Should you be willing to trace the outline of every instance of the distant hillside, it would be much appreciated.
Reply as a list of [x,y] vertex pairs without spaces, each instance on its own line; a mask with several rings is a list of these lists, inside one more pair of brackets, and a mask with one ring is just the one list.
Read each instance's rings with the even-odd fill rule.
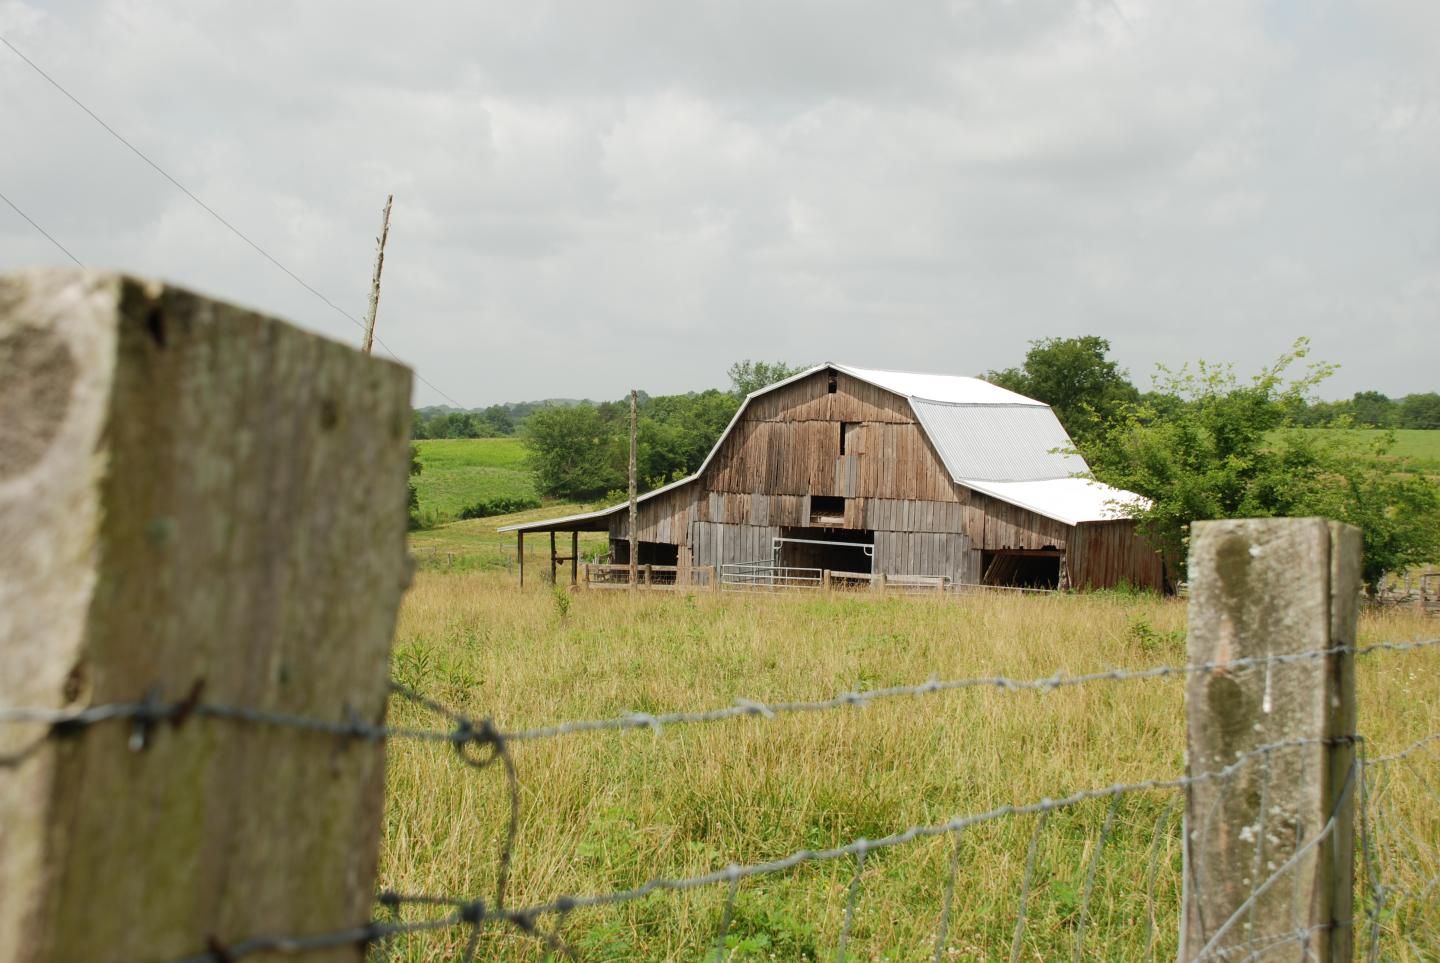
[[532,476],[526,465],[526,451],[518,439],[510,438],[419,440],[416,445],[423,471],[412,478],[419,500],[419,515],[427,526],[447,523],[457,519],[461,510],[482,500],[499,496],[535,496],[536,492]]

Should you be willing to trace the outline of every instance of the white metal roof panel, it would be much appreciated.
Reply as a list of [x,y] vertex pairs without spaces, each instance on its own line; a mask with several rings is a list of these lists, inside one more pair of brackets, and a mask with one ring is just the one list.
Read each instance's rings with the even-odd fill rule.
[[1125,506],[1148,504],[1143,496],[1084,478],[1062,478],[1045,480],[1002,482],[974,479],[961,479],[960,484],[1069,525],[1085,522],[1108,521],[1126,518]]
[[831,367],[905,397],[957,404],[1009,404],[1046,407],[1042,403],[974,377],[904,372],[862,368],[830,363]]
[[1050,407],[1032,404],[946,404],[911,398],[911,405],[954,480],[979,479],[998,481],[1026,481],[1067,478],[1090,470],[1082,457],[1070,451],[1074,445]]

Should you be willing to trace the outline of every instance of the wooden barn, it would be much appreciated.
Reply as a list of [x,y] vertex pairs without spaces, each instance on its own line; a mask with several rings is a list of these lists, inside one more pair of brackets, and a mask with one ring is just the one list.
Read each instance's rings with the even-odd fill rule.
[[[698,567],[740,580],[767,572],[834,571],[948,582],[1050,588],[1101,588],[1125,583],[1156,590],[1166,588],[1163,562],[1116,507],[1140,497],[1078,476],[1089,470],[1050,407],[976,378],[863,369],[829,362],[749,395],[697,473],[639,497],[637,563],[675,568],[681,580]],[[628,505],[502,529],[525,534],[549,532],[555,565],[555,533],[607,531],[614,563],[628,563]]]

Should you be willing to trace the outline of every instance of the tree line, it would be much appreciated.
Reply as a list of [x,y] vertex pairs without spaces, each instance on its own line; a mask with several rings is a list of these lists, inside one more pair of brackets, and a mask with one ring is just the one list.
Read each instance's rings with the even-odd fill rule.
[[[628,484],[629,399],[548,407],[533,411],[525,421],[523,439],[528,448],[537,487],[545,495],[581,500],[619,497]],[[643,492],[695,473],[737,411],[745,395],[803,369],[779,363],[744,361],[730,367],[731,390],[715,389],[660,397],[637,392],[637,477]]]
[[[986,380],[1051,405],[1098,480],[1146,496],[1148,506],[1132,510],[1146,536],[1178,567],[1183,565],[1191,521],[1215,518],[1318,515],[1356,524],[1366,532],[1366,581],[1373,588],[1384,573],[1440,559],[1440,487],[1421,470],[1392,454],[1393,434],[1379,430],[1358,441],[1346,433],[1301,430],[1315,427],[1440,428],[1440,395],[1433,392],[1394,399],[1370,390],[1345,401],[1316,401],[1315,392],[1336,366],[1308,361],[1309,345],[1303,340],[1251,378],[1242,378],[1231,365],[1201,361],[1176,369],[1159,367],[1150,390],[1142,391],[1110,356],[1110,342],[1098,336],[1034,340],[1020,365],[983,374]],[[417,438],[518,435],[527,447],[538,490],[545,496],[579,501],[620,500],[627,484],[629,403],[623,399],[598,403],[566,400],[497,406],[470,413],[438,408],[416,413]],[[661,396],[638,394],[638,479],[643,492],[695,473],[748,394],[804,369],[787,363],[745,360],[729,368],[730,388]]]

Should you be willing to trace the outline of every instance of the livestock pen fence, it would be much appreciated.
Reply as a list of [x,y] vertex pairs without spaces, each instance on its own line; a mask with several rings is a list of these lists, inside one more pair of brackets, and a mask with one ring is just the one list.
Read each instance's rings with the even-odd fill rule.
[[[1084,867],[1056,956],[1097,957],[1098,903],[1117,899],[1137,959],[1177,953],[1183,960],[1435,958],[1440,952],[1440,842],[1415,820],[1432,808],[1396,808],[1393,787],[1434,799],[1440,732],[1417,727],[1414,742],[1373,753],[1356,719],[1356,661],[1440,654],[1440,639],[1357,642],[1359,532],[1316,519],[1213,522],[1195,526],[1185,661],[1077,675],[932,679],[805,700],[739,698],[723,706],[573,720],[526,728],[463,711],[391,678],[390,644],[408,572],[404,514],[410,379],[404,370],[228,306],[130,279],[67,272],[0,282],[0,334],[44,362],[17,396],[35,433],[0,469],[0,638],[0,961],[212,961],[585,957],[583,932],[602,911],[649,905],[659,926],[672,902],[714,892],[713,919],[696,957],[735,961],[753,954],[734,929],[745,902],[776,900],[774,881],[820,867],[849,867],[830,955],[851,956],[864,910],[868,865],[942,839],[952,844],[920,921],[926,946],[895,947],[903,957],[1035,959],[1037,884],[1045,859],[1078,859]],[[1036,693],[1185,681],[1186,766],[995,805],[960,794],[934,802],[950,815],[746,861],[718,854],[706,869],[533,898],[517,881],[522,813],[547,773],[525,767],[521,747],[578,744],[606,733],[777,726],[786,718],[838,730],[845,714],[882,704],[903,708],[909,721],[964,692]],[[498,790],[498,845],[478,839],[463,858],[487,862],[485,891],[377,892],[387,753],[401,743],[437,746]],[[973,857],[969,841],[1003,826],[1022,827],[1014,902],[972,905],[976,880],[1000,870]],[[1119,894],[1106,879],[1117,854],[1144,867]],[[998,920],[957,944],[959,922],[981,912]],[[1067,816],[1100,808],[1095,824]],[[1148,839],[1121,850],[1120,833]]]

